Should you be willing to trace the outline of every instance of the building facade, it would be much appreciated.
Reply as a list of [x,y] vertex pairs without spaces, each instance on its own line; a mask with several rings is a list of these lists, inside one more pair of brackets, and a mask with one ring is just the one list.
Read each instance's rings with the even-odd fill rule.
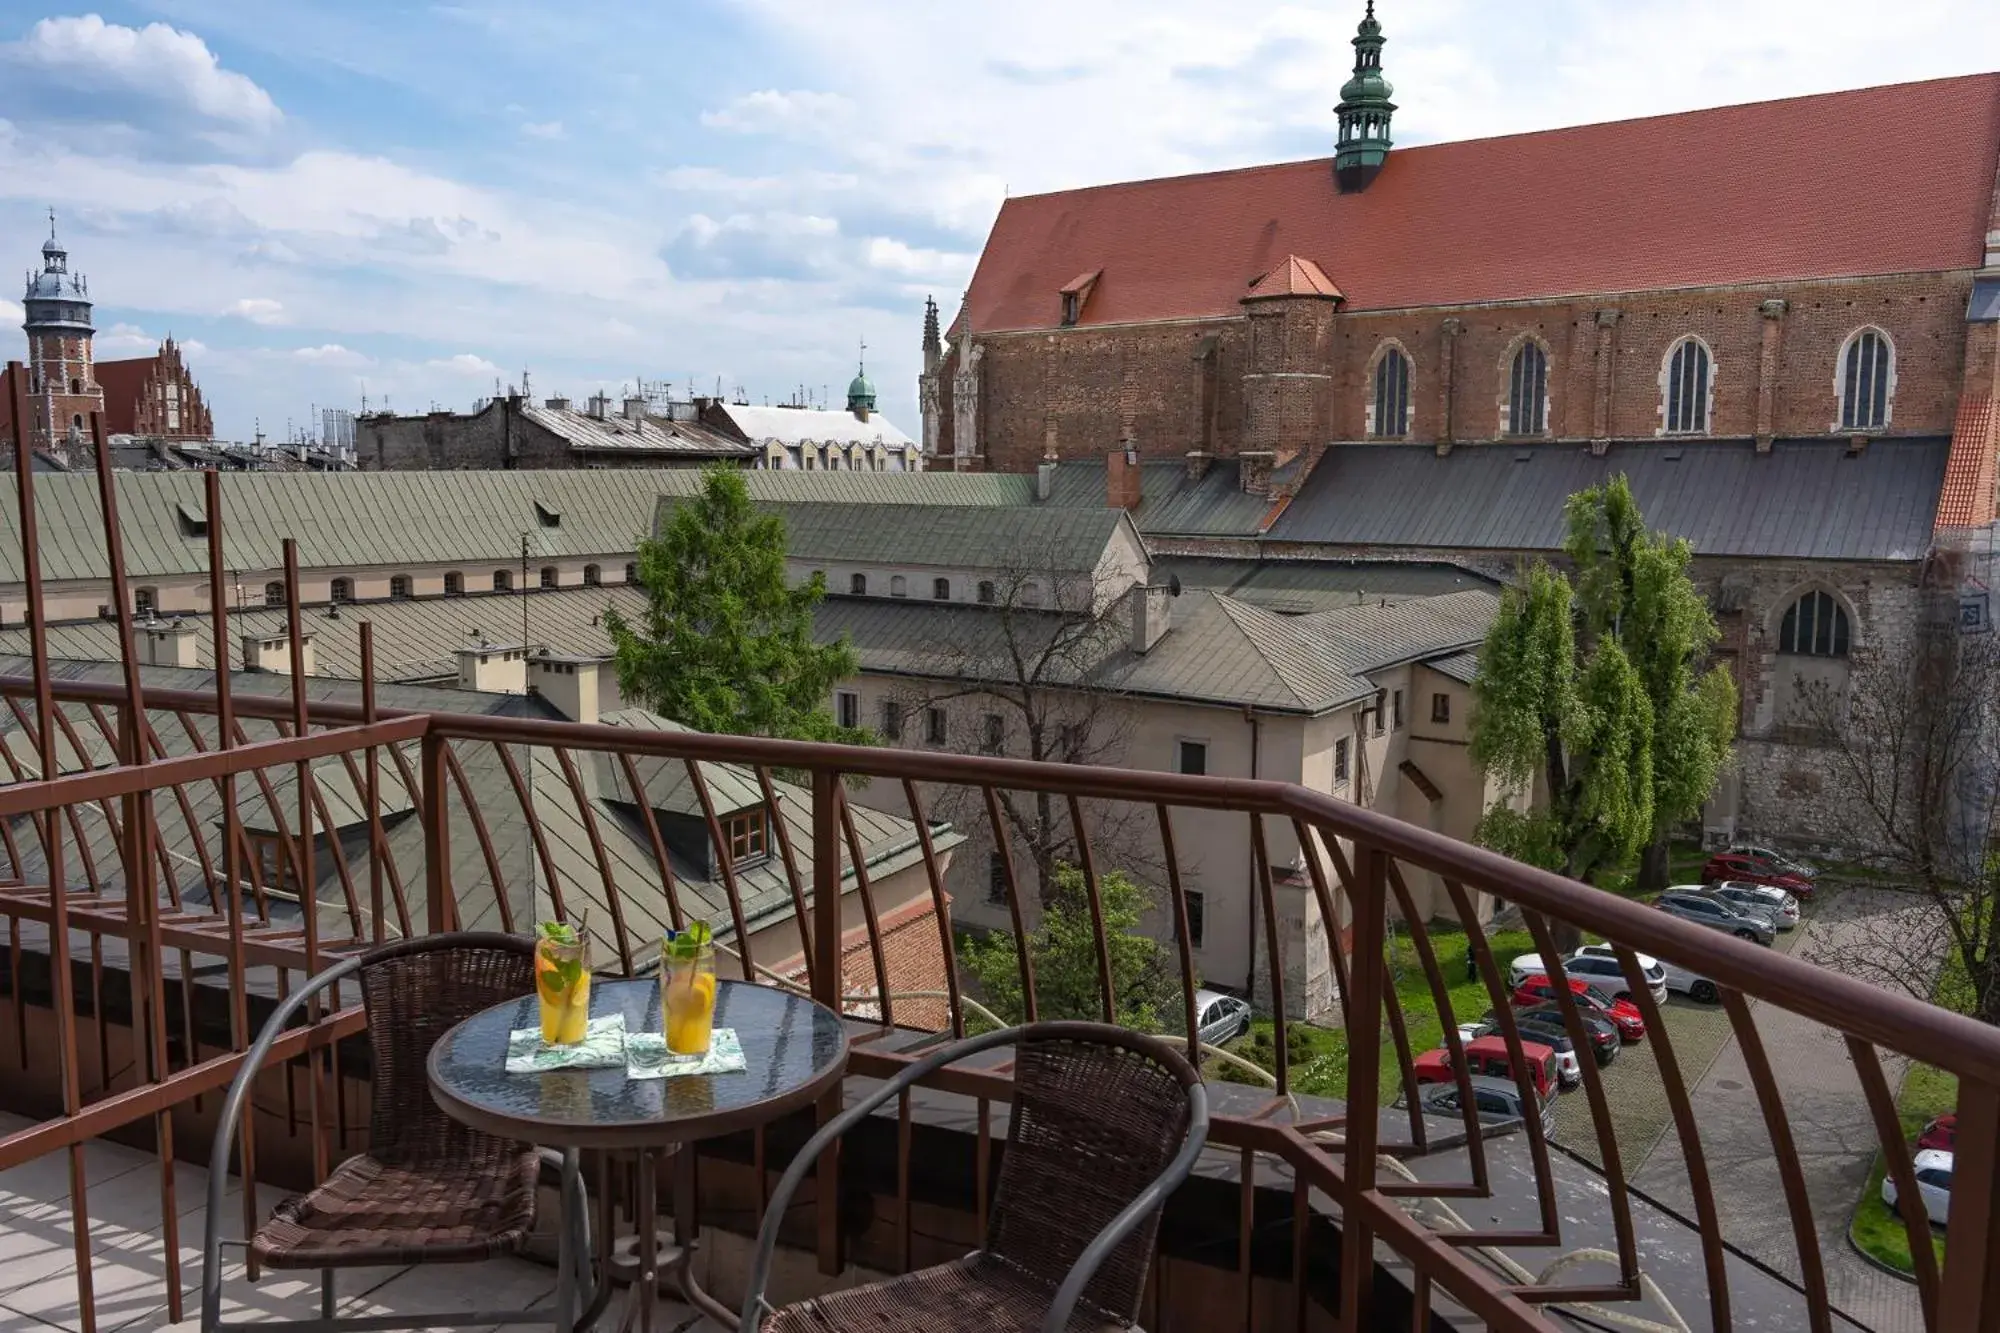
[[96,374],[103,393],[107,434],[125,434],[168,441],[206,441],[214,438],[213,417],[200,389],[186,365],[178,342],[169,334],[156,356],[96,363]]

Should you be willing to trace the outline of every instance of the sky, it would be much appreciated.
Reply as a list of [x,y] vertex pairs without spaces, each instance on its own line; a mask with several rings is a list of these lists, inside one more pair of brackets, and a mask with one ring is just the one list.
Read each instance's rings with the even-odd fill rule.
[[[841,404],[862,347],[885,414],[914,435],[923,303],[932,294],[950,319],[1004,198],[1095,183],[1328,155],[1360,4],[1185,0],[1008,0],[1004,5],[913,0],[500,0],[428,5],[405,0],[151,0],[78,9],[0,0],[0,260],[35,268],[50,209],[95,301],[99,359],[149,355],[167,332],[180,339],[224,438],[284,437],[322,406],[461,409],[528,374],[536,397],[618,392],[637,378],[779,402],[800,391]],[[1989,0],[1614,0],[1408,0],[1380,0],[1398,145],[1476,137],[1981,70],[2000,61],[2000,6]],[[0,283],[0,358],[25,357],[16,284]]]

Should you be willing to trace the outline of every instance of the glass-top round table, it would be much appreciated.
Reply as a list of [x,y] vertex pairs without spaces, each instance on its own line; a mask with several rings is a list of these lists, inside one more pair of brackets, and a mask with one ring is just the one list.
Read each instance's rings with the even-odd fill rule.
[[[622,1067],[509,1074],[504,1069],[509,1031],[539,1026],[537,999],[531,995],[490,1008],[451,1029],[432,1049],[428,1065],[432,1093],[446,1113],[471,1126],[502,1137],[554,1147],[653,1150],[764,1125],[814,1101],[839,1083],[846,1066],[848,1043],[842,1023],[833,1012],[807,998],[773,987],[720,979],[717,987],[714,1027],[734,1029],[744,1053],[745,1071],[631,1080]],[[589,1011],[594,1019],[623,1011],[627,1032],[661,1032],[662,1018],[659,980],[594,980]]]
[[[736,1326],[735,1314],[703,1293],[687,1268],[693,1238],[675,1207],[680,1244],[663,1248],[657,1241],[653,1162],[655,1155],[707,1138],[766,1125],[836,1089],[845,1071],[849,1045],[840,1017],[812,1000],[777,988],[719,979],[713,1026],[735,1030],[745,1058],[744,1071],[633,1080],[622,1067],[509,1074],[505,1067],[509,1032],[539,1026],[538,1000],[532,995],[491,1007],[457,1025],[435,1044],[428,1059],[429,1083],[439,1107],[456,1120],[496,1136],[562,1150],[564,1222],[556,1324],[560,1333],[591,1322],[610,1294],[611,1236],[600,1234],[598,1296],[585,1312],[588,1264],[578,1238],[582,1219],[568,1216],[579,1177],[579,1149],[638,1153],[636,1217],[634,1300],[653,1290],[659,1268],[669,1269],[687,1299],[729,1329]],[[662,1016],[659,980],[593,980],[590,1013],[594,1019],[622,1012],[627,1032],[661,1032]],[[691,1160],[681,1156],[686,1192],[692,1204]],[[641,1302],[639,1325],[651,1325],[650,1299]]]

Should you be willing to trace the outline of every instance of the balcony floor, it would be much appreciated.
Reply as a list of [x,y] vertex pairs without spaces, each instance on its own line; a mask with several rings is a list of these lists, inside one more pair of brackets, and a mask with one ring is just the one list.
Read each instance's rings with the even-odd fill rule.
[[[85,1148],[97,1333],[152,1333],[160,1329],[197,1330],[207,1171],[192,1164],[179,1164],[175,1175],[185,1320],[171,1325],[167,1305],[158,1159],[150,1153],[95,1139]],[[0,1333],[81,1333],[76,1285],[74,1233],[69,1220],[67,1154],[53,1154],[0,1174]],[[342,1315],[524,1306],[549,1298],[555,1284],[554,1268],[526,1260],[509,1258],[480,1264],[347,1270],[337,1278]],[[224,1288],[224,1317],[236,1321],[317,1317],[319,1280],[314,1273],[270,1273],[254,1285],[243,1280],[241,1250],[228,1265]],[[691,1325],[694,1313],[678,1304],[664,1303],[656,1310],[654,1329],[666,1333]],[[240,1188],[233,1182],[227,1195],[231,1235],[240,1234]],[[24,1118],[0,1113],[0,1135],[28,1126]],[[267,1185],[262,1191],[267,1208],[283,1195]]]

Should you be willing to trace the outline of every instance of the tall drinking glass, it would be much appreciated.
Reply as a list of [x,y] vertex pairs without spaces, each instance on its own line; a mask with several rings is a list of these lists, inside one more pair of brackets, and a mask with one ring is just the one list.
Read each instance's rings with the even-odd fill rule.
[[546,1045],[575,1045],[585,1039],[589,1020],[590,972],[588,935],[563,923],[542,924],[536,946],[535,972],[542,1036]]
[[662,944],[663,1029],[668,1053],[680,1056],[699,1056],[707,1054],[711,1042],[717,985],[711,932],[705,922],[695,921],[682,931],[670,933]]

